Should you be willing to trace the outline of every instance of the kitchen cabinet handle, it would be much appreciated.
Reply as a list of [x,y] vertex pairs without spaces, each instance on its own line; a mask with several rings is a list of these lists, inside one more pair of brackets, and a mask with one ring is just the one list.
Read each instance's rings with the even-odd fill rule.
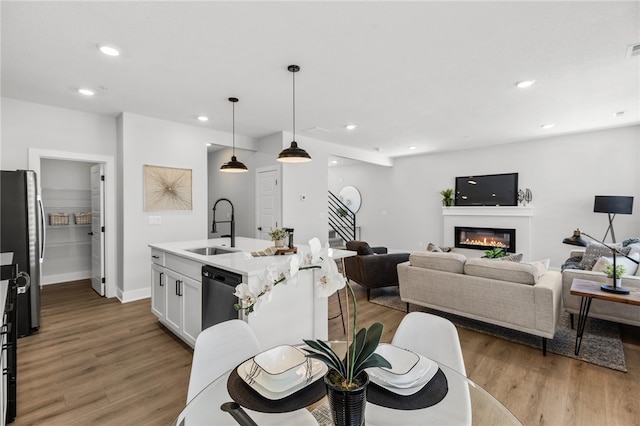
[[152,255],[152,258],[155,259],[159,259],[160,257],[156,255]]
[[161,272],[159,275],[159,285],[160,287],[164,286],[162,279],[164,274],[164,273]]
[[182,285],[183,281],[181,280],[177,280],[175,281],[176,285],[175,290],[175,294],[178,296],[182,296]]

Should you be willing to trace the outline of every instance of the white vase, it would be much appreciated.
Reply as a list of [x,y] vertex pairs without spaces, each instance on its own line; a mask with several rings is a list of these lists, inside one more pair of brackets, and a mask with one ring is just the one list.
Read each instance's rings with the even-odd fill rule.
[[284,248],[285,246],[285,239],[280,239],[278,240],[274,240],[275,246],[277,248]]

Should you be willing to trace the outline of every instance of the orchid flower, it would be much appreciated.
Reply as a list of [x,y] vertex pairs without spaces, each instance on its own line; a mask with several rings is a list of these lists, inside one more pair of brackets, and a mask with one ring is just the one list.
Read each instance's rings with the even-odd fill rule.
[[322,269],[322,273],[316,285],[316,293],[318,297],[329,297],[335,292],[345,287],[346,283],[344,276],[340,273],[334,260],[330,258],[327,258],[323,260],[321,267]]

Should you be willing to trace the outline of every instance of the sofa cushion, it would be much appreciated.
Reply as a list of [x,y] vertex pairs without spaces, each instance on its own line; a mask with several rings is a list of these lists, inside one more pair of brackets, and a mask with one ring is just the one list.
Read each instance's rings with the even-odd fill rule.
[[428,252],[426,251],[415,251],[409,256],[410,264],[413,266],[437,270],[447,272],[463,274],[466,258],[464,255],[456,253]]
[[464,266],[464,274],[503,281],[513,282],[532,285],[537,283],[539,276],[538,268],[531,264],[514,262],[496,262],[490,259],[476,258],[472,258],[467,260]]
[[361,241],[350,241],[346,243],[347,250],[356,251],[358,255],[370,255],[374,254],[374,252],[367,242]]

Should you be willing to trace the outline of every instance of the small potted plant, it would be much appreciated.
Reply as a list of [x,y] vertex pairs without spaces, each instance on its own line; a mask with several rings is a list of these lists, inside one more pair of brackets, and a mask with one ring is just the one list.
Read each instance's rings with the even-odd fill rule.
[[452,206],[453,204],[453,189],[449,188],[446,189],[439,192],[443,196],[442,203],[443,206]]
[[[621,278],[626,272],[626,268],[622,265],[617,265],[615,269],[615,278],[616,286],[620,286],[621,284]],[[605,266],[604,271],[608,278],[614,278],[614,269],[613,264],[610,264],[610,263]]]
[[488,258],[493,259],[507,256],[507,252],[505,252],[503,248],[499,247],[495,247],[490,250],[486,251],[485,252],[485,257]]
[[269,235],[272,240],[277,248],[281,248],[285,246],[285,239],[286,239],[288,235],[287,231],[283,228],[276,228],[269,231]]

